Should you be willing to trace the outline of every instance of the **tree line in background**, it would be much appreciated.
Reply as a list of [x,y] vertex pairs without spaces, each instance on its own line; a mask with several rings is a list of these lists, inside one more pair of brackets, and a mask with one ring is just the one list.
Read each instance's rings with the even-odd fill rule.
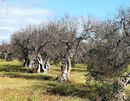
[[[11,41],[9,44],[3,43],[0,47],[0,51],[1,57],[7,60],[14,59],[18,59],[23,61],[23,67],[27,67],[36,68],[38,72],[48,72],[51,63],[61,63],[61,71],[62,73],[60,79],[62,81],[70,80],[71,65],[75,63],[83,63],[87,64],[87,71],[93,80],[97,80],[105,82],[110,78],[120,76],[122,75],[130,61],[130,9],[129,8],[125,9],[119,9],[117,16],[112,19],[108,19],[107,21],[100,21],[96,19],[88,17],[89,18],[78,18],[67,16],[62,17],[57,20],[53,20],[43,24],[31,26],[31,25],[22,30],[15,32],[11,37]],[[124,81],[121,82],[127,84],[129,80]],[[113,82],[115,81],[110,81]]]

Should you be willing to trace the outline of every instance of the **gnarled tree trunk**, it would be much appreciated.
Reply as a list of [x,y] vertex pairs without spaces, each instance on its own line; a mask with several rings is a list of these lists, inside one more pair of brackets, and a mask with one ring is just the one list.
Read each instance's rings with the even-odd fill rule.
[[24,58],[23,67],[29,67],[30,61],[29,56],[29,52],[28,48],[26,48],[22,47],[23,57]]
[[28,56],[28,55],[24,57],[23,67],[29,67],[30,61],[29,57]]
[[61,71],[62,73],[61,74],[60,81],[63,81],[61,82],[65,81],[69,81],[70,79],[71,65],[71,58],[68,56],[63,58],[62,59]]
[[37,68],[37,64],[35,59],[31,59],[29,64],[29,68]]
[[47,59],[43,60],[41,54],[38,54],[37,61],[38,59],[38,68],[37,72],[40,73],[41,72],[48,73],[50,66],[50,64],[49,59]]
[[7,62],[9,59],[9,53],[5,52],[4,53],[4,58]]
[[44,67],[46,70],[48,74],[50,67],[50,61],[47,57],[47,59],[45,59]]
[[42,58],[41,54],[38,54],[37,58],[38,62],[38,70],[37,71],[38,73],[45,72],[44,67],[44,62]]
[[129,98],[128,97],[125,92],[124,88],[130,83],[130,72],[128,75],[123,77],[119,80],[117,82],[116,87],[116,91],[117,89],[115,96],[117,99],[117,101],[125,101]]

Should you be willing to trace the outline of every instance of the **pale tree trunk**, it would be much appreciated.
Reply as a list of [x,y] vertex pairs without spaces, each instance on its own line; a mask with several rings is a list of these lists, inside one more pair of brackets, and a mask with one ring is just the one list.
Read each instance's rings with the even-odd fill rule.
[[70,75],[72,66],[71,65],[71,59],[68,55],[67,60],[67,79],[70,80]]
[[45,59],[44,67],[46,70],[48,74],[50,67],[50,60],[49,59]]
[[39,73],[44,72],[44,73],[48,73],[48,72],[50,65],[49,60],[43,60],[41,55],[39,53],[37,58],[38,62],[38,68],[37,72]]
[[62,82],[67,80],[67,62],[66,58],[62,58],[61,73],[60,81],[62,81]]
[[43,68],[44,66],[44,62],[41,55],[39,53],[37,57],[38,63],[38,68],[37,72],[39,73],[44,72]]
[[4,58],[7,62],[9,60],[8,55],[8,53],[6,52],[4,52]]
[[36,68],[37,66],[36,65],[36,61],[37,60],[34,59],[30,60],[29,67],[30,68]]
[[4,58],[6,61],[10,61],[12,58],[10,53],[6,52],[3,53]]
[[61,74],[60,81],[64,82],[65,81],[69,81],[70,79],[71,65],[71,58],[68,56],[64,58],[62,58],[61,72],[63,72]]

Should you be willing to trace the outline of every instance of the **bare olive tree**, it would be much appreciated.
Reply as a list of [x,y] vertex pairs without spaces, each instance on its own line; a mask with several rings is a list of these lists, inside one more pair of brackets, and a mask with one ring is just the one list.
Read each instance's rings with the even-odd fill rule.
[[49,63],[49,58],[46,53],[47,53],[49,47],[48,46],[51,40],[50,36],[48,32],[47,25],[40,25],[36,26],[30,26],[23,30],[15,33],[12,36],[11,41],[12,45],[16,51],[17,55],[21,55],[24,60],[23,66],[26,67],[33,67],[33,65],[35,65],[37,69],[38,67],[38,72],[47,72],[48,69],[50,64]]
[[[119,15],[114,20],[110,20],[102,22],[96,23],[95,26],[91,32],[90,39],[92,40],[88,40],[89,44],[87,55],[88,57],[87,61],[88,65],[87,69],[92,78],[99,81],[106,82],[111,81],[111,83],[115,83],[115,79],[110,79],[113,78],[118,78],[123,74],[126,69],[126,68],[130,61],[130,41],[129,37],[130,33],[129,27],[130,28],[129,24],[130,20],[130,14],[129,10],[121,10],[123,9],[119,10]],[[115,95],[121,95],[123,100],[123,93],[124,95],[123,89],[122,91],[120,87],[117,88],[119,88],[116,93]],[[84,27],[84,33],[86,33],[86,27]],[[89,25],[84,23],[85,24],[84,26]],[[118,83],[120,86],[120,81]]]
[[15,51],[15,54],[18,54],[15,56],[18,56],[19,58],[19,56],[24,60],[23,67],[29,67],[30,60],[29,57],[29,47],[30,33],[28,33],[28,29],[29,31],[28,27],[27,29],[20,31],[14,33],[11,38],[11,43]]
[[9,43],[3,42],[0,46],[0,57],[1,59],[5,59],[7,61],[12,60],[13,56],[13,51],[12,47]]
[[71,67],[72,63],[72,60],[74,56],[77,52],[76,52],[81,44],[82,40],[84,40],[86,37],[87,36],[83,34],[79,35],[77,34],[81,33],[79,31],[79,24],[78,20],[72,17],[66,16],[62,18],[62,19],[54,21],[50,21],[49,24],[50,33],[52,33],[53,39],[54,39],[52,45],[54,47],[53,51],[54,49],[54,56],[59,57],[58,59],[61,61],[61,72],[62,72],[61,74],[60,81],[65,81],[70,80],[70,76],[72,65]]
[[47,50],[48,52],[49,50],[50,45],[49,47],[51,40],[50,32],[49,34],[48,31],[47,25],[40,25],[38,26],[36,28],[36,26],[32,28],[30,40],[30,44],[31,54],[33,57],[38,63],[38,72],[48,72],[50,62],[49,64],[49,58]]

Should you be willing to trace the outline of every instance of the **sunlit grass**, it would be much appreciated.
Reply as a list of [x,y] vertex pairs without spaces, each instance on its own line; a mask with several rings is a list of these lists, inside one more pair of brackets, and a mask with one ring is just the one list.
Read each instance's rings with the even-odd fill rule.
[[[51,65],[51,70],[50,68],[49,74],[39,73],[37,73],[31,69],[28,69],[21,67],[21,62],[20,62],[16,60],[7,62],[3,60],[0,60],[0,101],[50,101],[54,100],[59,101],[92,101],[93,98],[97,96],[96,93],[99,86],[91,85],[86,85],[85,82],[86,65],[82,64],[77,64],[72,67],[71,78],[71,82],[67,83],[61,83],[55,80],[56,77],[61,75],[60,66],[59,64],[55,65]],[[126,93],[130,96],[130,86],[129,86],[124,89],[126,89]],[[128,67],[128,73],[130,67]]]
[[7,65],[18,65],[16,66],[21,65],[21,62],[17,60],[9,61],[7,61],[0,59],[0,66]]
[[[49,73],[50,74],[37,73],[33,72],[35,73],[26,72],[29,70],[27,69],[23,69],[21,66],[21,62],[20,62],[16,60],[7,62],[3,60],[0,60],[0,101],[50,101],[54,100],[59,101],[86,101],[86,95],[81,93],[82,92],[84,91],[80,90],[85,82],[84,74],[85,72],[85,66],[83,65],[75,65],[75,66],[72,70],[71,76],[72,80],[72,83],[69,83],[63,84],[56,81],[55,80],[56,77],[61,75],[60,70],[60,65],[52,65],[50,70]],[[59,93],[60,90],[65,94],[62,95],[60,91]],[[57,92],[53,92],[56,90],[57,88]],[[78,95],[79,92],[80,94]]]
[[130,65],[128,65],[127,70],[128,73],[130,73]]

